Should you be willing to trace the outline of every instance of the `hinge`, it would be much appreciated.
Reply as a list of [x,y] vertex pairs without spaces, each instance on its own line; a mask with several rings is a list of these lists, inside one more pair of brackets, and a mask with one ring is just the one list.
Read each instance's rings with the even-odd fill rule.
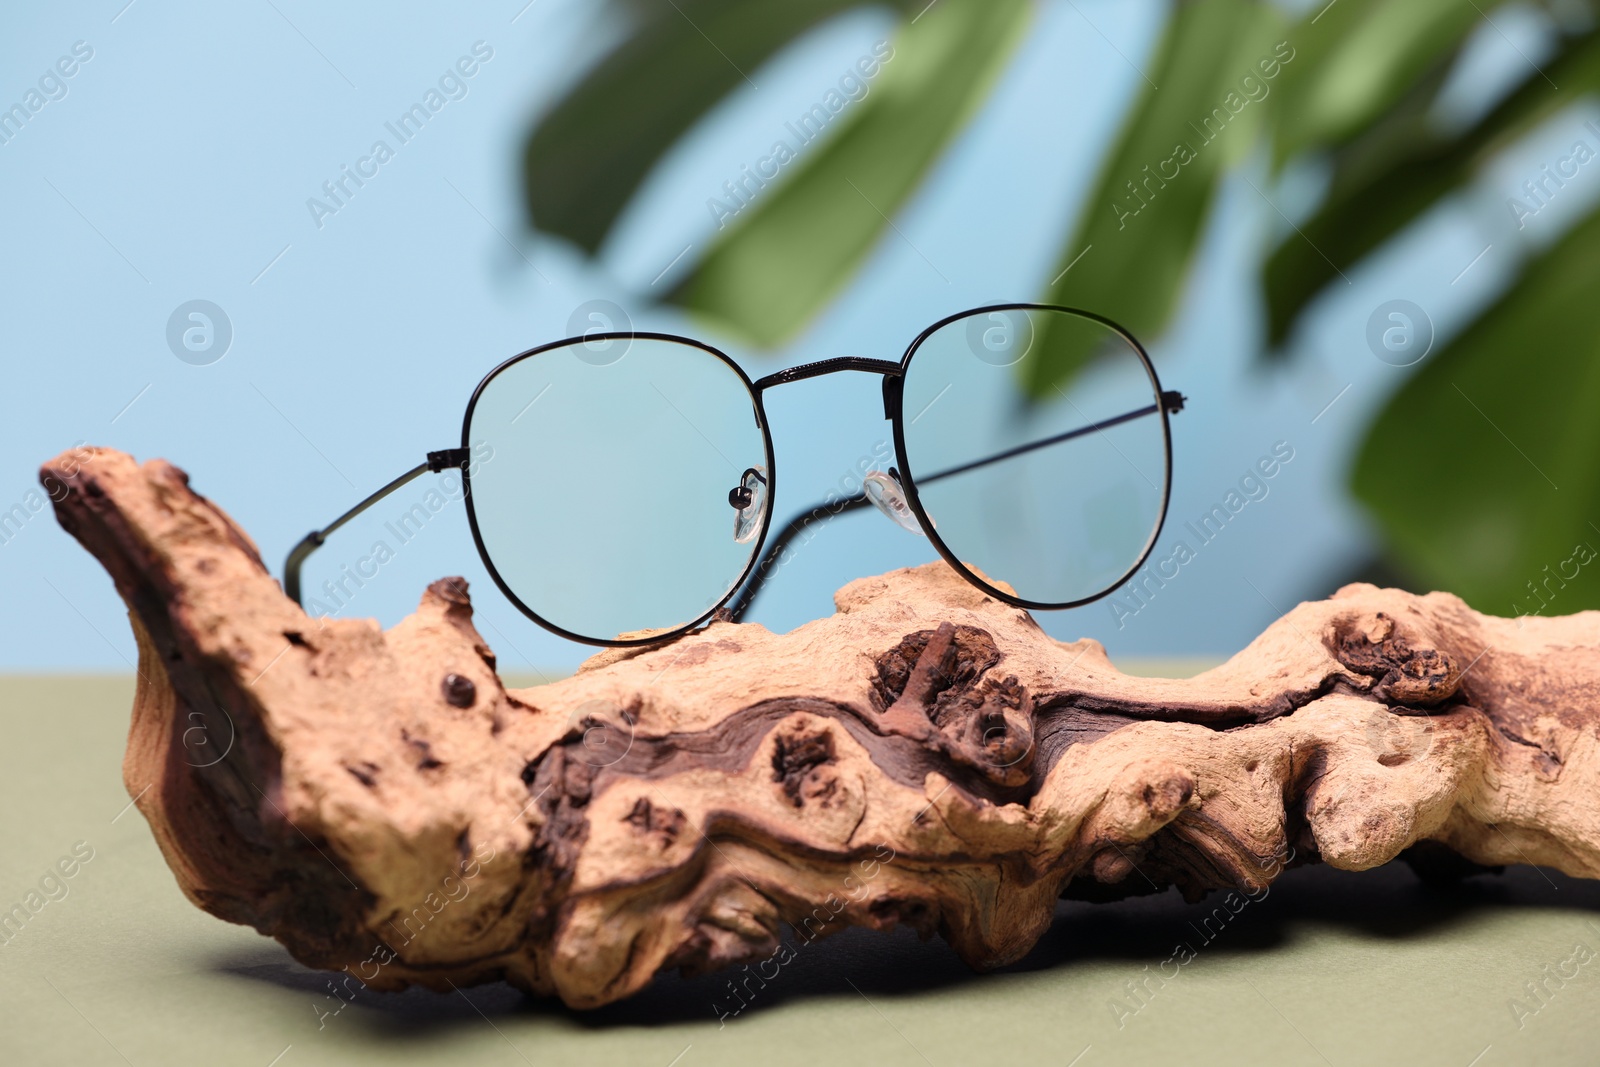
[[1168,413],[1174,414],[1183,410],[1186,402],[1185,396],[1177,391],[1164,391],[1161,395],[1162,405]]
[[427,456],[429,471],[436,473],[449,468],[466,468],[471,458],[471,452],[469,448],[462,447],[429,452]]

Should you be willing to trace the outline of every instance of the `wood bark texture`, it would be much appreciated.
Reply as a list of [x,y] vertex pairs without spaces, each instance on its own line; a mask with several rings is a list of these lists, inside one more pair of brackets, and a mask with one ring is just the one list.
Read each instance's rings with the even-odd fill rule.
[[937,933],[977,969],[1018,960],[1050,924],[1057,898],[1112,899],[1175,885],[1191,900],[1217,889],[1257,892],[1293,862],[1366,870],[1417,846],[1465,867],[1529,863],[1600,877],[1600,613],[1514,620],[1479,615],[1453,596],[1353,586],[1289,612],[1225,665],[1183,681],[1122,675],[1095,641],[1056,642],[1025,612],[992,600],[939,563],[852,582],[835,594],[837,613],[784,634],[722,621],[654,649],[601,652],[572,677],[526,690],[503,687],[460,578],[434,582],[413,615],[386,632],[372,619],[312,619],[284,595],[246,534],[169,463],[83,448],[43,467],[61,525],[104,565],[129,609],[141,660],[123,776],[185,895],[203,910],[276,938],[307,966],[345,970],[371,988],[445,988],[500,980],[586,1008],[624,998],[672,967],[692,973],[775,957],[786,922],[804,942],[851,924]]

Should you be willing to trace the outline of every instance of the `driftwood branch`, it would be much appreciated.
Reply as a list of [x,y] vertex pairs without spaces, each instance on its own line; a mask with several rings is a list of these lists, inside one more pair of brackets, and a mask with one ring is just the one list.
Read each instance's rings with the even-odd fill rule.
[[1463,865],[1543,864],[1577,876],[1600,877],[1600,613],[1514,620],[1479,616],[1456,598],[1349,585],[1328,601],[1299,605],[1225,665],[1185,681],[1123,676],[1094,641],[1055,642],[1024,612],[993,602],[938,564],[853,582],[836,594],[837,614],[778,636],[759,626],[719,623],[655,649],[597,655],[574,677],[535,689],[505,690],[459,578],[430,585],[416,613],[386,632],[371,620],[312,620],[282,594],[247,535],[169,464],[88,449],[45,465],[60,522],[107,568],[131,613],[142,673],[123,773],[185,895],[204,910],[277,938],[300,960],[384,989],[504,981],[584,1007],[624,998],[670,967],[697,971],[774,958],[784,922],[805,940],[854,924],[940,934],[976,968],[1019,958],[1048,926],[1058,896],[1109,899],[1175,885],[1193,899],[1215,889],[1257,892],[1288,864],[1318,860],[1346,869],[1373,868],[1418,845]]

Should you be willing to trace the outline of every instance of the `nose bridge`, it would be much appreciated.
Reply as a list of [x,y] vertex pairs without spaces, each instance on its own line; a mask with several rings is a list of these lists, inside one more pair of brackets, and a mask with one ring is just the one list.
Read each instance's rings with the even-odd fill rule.
[[752,386],[758,394],[769,387],[845,371],[857,371],[897,377],[900,372],[900,364],[894,362],[853,356],[841,356],[794,366],[756,380]]

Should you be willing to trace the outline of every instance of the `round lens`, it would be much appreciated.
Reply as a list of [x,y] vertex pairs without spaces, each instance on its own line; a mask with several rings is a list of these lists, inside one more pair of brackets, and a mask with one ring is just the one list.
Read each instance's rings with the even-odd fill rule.
[[744,577],[765,526],[771,463],[752,392],[739,372],[718,354],[685,341],[597,335],[522,357],[499,370],[482,386],[469,415],[467,436],[472,452],[470,508],[485,556],[504,589],[539,620],[586,641],[628,641],[687,626],[707,616]]
[[1115,327],[1079,313],[1030,307],[1007,307],[976,312],[943,325],[920,341],[908,364],[903,385],[901,459],[908,486],[947,556],[995,588],[1035,607],[1061,607],[1093,599],[1116,587],[1144,559],[1164,517],[1169,473],[1168,431],[1155,374],[1136,345]]

